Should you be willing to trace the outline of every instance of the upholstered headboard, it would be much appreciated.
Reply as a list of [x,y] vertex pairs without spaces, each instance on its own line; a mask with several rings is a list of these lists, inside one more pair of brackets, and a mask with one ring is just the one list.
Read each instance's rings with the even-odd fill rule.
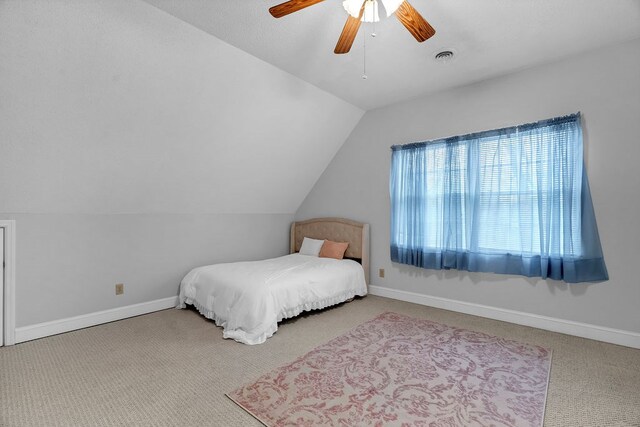
[[341,218],[316,218],[303,221],[295,222],[291,224],[290,245],[290,253],[298,252],[302,244],[303,238],[307,237],[320,240],[325,239],[340,242],[348,242],[349,244],[345,253],[345,258],[355,259],[362,264],[364,270],[366,283],[369,284],[369,224],[365,224],[350,220]]

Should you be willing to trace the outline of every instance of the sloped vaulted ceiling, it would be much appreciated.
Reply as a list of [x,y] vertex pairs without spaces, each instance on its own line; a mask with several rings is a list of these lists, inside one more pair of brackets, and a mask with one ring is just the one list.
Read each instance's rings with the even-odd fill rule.
[[[328,0],[277,20],[269,15],[268,8],[285,0],[144,0],[163,10],[225,41],[360,107],[369,110],[445,89],[499,76],[605,46],[640,37],[640,0],[409,0],[412,5],[436,28],[436,35],[423,43],[417,43],[395,17],[381,20],[375,27],[376,38],[368,36],[374,29],[371,24],[363,25],[348,55],[335,55],[333,51],[347,16],[342,6],[342,0]],[[456,52],[456,60],[445,65],[434,61],[435,53],[450,48]],[[364,40],[366,33],[367,81],[362,81]]]
[[0,126],[3,148],[0,163],[1,174],[13,179],[0,179],[0,212],[97,213],[294,213],[337,150],[360,119],[363,111],[146,3],[126,0],[109,1],[3,2],[0,6],[0,34],[21,34],[0,44],[3,80],[0,93],[4,106]]

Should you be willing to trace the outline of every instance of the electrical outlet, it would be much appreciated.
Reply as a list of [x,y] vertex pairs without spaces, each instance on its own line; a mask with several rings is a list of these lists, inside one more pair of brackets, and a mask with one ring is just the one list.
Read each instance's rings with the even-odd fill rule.
[[124,284],[120,283],[115,285],[115,294],[118,295],[122,295],[124,292]]
[[385,276],[385,272],[384,268],[380,268],[379,271],[379,276],[380,278],[384,278]]

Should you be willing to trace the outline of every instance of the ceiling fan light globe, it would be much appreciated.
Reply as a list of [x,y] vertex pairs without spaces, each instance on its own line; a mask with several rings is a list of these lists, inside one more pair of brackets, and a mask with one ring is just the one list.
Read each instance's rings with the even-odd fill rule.
[[363,22],[379,22],[380,20],[378,13],[378,9],[377,0],[368,1],[365,7],[365,10],[362,19]]
[[390,17],[400,6],[403,2],[405,0],[381,0],[382,2],[388,17]]
[[[361,21],[364,22],[379,22],[379,18],[377,0],[366,0],[365,9]],[[355,18],[359,17],[361,8],[363,4],[363,0],[343,0],[343,6],[348,14]]]
[[345,10],[346,10],[348,14],[355,18],[358,18],[359,16],[360,9],[362,5],[362,1],[358,0],[344,0],[343,2],[343,6]]

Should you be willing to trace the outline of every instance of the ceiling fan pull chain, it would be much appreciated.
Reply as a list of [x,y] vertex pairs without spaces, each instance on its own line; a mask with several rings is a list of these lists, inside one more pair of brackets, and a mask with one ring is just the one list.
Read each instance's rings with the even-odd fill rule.
[[362,79],[365,80],[368,78],[366,72],[366,33],[365,26],[362,26],[363,30],[363,72]]
[[[374,9],[374,13],[373,11],[374,16],[378,16],[378,5],[377,1],[374,1],[373,7]],[[371,35],[374,39],[376,37],[375,22],[376,22],[375,19],[372,21],[372,25],[373,29]]]

